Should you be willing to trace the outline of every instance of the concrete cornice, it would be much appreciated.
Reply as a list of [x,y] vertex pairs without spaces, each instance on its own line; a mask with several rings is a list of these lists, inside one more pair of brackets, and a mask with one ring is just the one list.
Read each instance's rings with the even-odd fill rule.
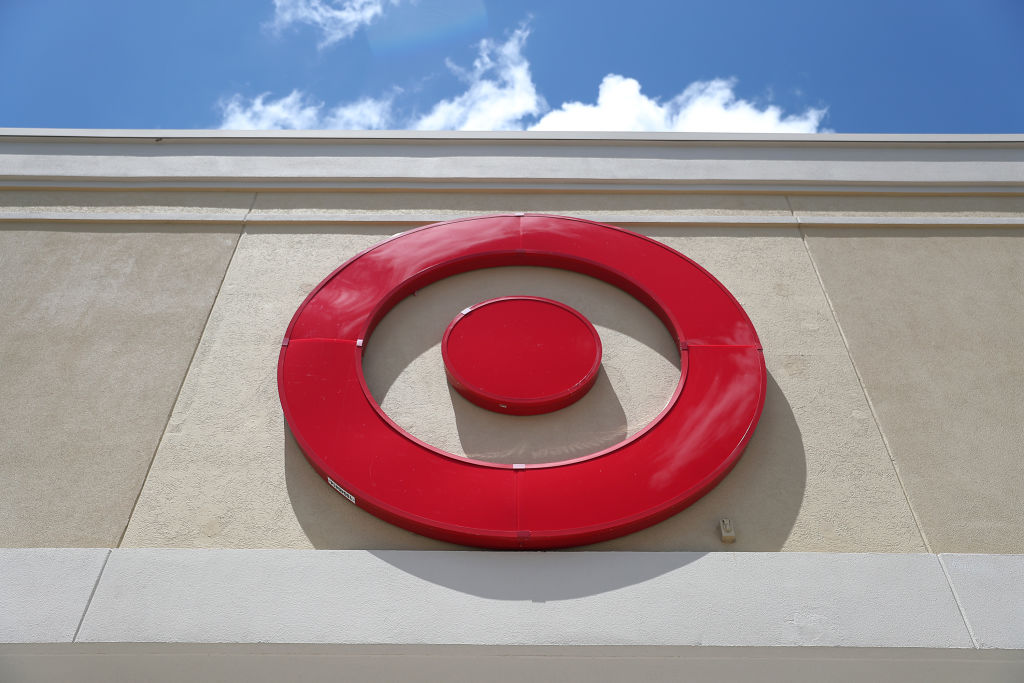
[[771,647],[902,647],[1016,649],[1024,644],[1017,617],[1024,602],[1016,589],[1024,573],[1024,555],[1004,555],[753,552],[746,553],[626,552],[516,553],[403,551],[107,549],[0,549],[1,598],[9,613],[0,616],[0,642],[341,643],[355,644],[604,645]]
[[0,189],[105,189],[342,190],[682,192],[1024,194],[1024,135],[787,135],[639,133],[548,133],[514,132],[479,133],[394,131],[169,131],[0,129]]
[[851,143],[858,146],[892,146],[940,144],[983,145],[987,146],[1024,145],[1024,134],[783,134],[749,133],[640,132],[446,131],[376,130],[345,131],[327,130],[268,130],[132,129],[84,129],[0,128],[0,141],[15,139],[39,141],[46,140],[61,140],[154,141],[169,142],[198,140],[220,142],[254,140],[265,142],[293,142],[300,141],[350,143],[362,141],[388,141],[447,142],[542,141],[553,143],[599,142],[617,144],[664,143],[702,143],[735,145],[795,143],[818,146]]
[[[243,211],[196,211],[183,207],[164,210],[143,210],[128,208],[117,211],[97,211],[55,210],[44,208],[0,209],[0,224],[48,223],[83,224],[143,224],[147,223],[207,225],[288,226],[297,227],[323,225],[387,226],[398,231],[463,216],[437,212],[368,214],[364,213],[328,212],[313,216],[286,213],[272,216],[248,215]],[[623,214],[611,216],[581,213],[578,217],[640,230],[663,226],[680,227],[776,227],[783,226],[811,228],[839,227],[968,228],[997,228],[1020,227],[1024,219],[1004,216],[942,216],[920,215],[898,216],[786,216],[756,214],[750,215],[670,215]]]

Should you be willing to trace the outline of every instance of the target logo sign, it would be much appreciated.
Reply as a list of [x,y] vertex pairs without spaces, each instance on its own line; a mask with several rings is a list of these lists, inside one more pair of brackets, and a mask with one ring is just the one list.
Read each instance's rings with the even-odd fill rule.
[[[690,259],[658,242],[620,228],[573,218],[529,214],[479,217],[434,224],[393,237],[352,258],[321,282],[298,308],[283,339],[278,368],[279,393],[286,420],[310,463],[325,480],[359,507],[401,527],[442,540],[483,547],[541,549],[591,543],[624,535],[661,521],[696,501],[726,476],[742,454],[762,413],[767,377],[761,345],[749,318],[726,288]],[[610,448],[574,460],[526,465],[492,463],[450,454],[418,440],[395,424],[372,397],[361,369],[365,342],[388,311],[409,294],[441,279],[464,272],[498,266],[545,266],[586,274],[621,288],[648,307],[666,325],[680,353],[680,380],[666,408],[646,428]],[[512,414],[533,415],[565,407],[588,392],[600,367],[601,340],[585,316],[559,302],[537,297],[509,296],[482,302],[457,313],[443,335],[442,350],[448,382],[466,398],[486,409]]]

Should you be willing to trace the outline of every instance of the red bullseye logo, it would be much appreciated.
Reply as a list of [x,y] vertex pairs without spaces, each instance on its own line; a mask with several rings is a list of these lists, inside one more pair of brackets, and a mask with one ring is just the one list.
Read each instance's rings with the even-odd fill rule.
[[[738,461],[761,415],[767,379],[761,346],[750,320],[730,292],[697,264],[661,243],[622,229],[573,218],[527,214],[472,218],[426,226],[389,239],[347,261],[317,286],[297,309],[283,340],[278,369],[279,392],[286,420],[310,463],[327,482],[359,507],[404,528],[442,540],[490,548],[553,548],[596,542],[639,530],[677,513],[713,488]],[[559,268],[595,277],[626,291],[650,309],[668,329],[680,352],[680,380],[666,408],[646,427],[616,446],[573,460],[534,464],[497,464],[454,455],[428,445],[401,429],[384,413],[367,388],[361,364],[366,341],[389,310],[414,291],[454,274],[497,266],[539,266]],[[446,374],[453,387],[474,404],[497,412],[528,416],[560,409],[581,398],[594,383],[601,361],[601,339],[585,316],[559,302],[537,297],[511,296],[481,302],[455,314],[441,341]]]
[[593,386],[600,368],[602,347],[598,333],[583,315],[562,303],[538,297],[512,296],[482,302],[459,313],[446,330],[442,339],[442,354],[448,380],[457,391],[476,405],[501,413],[520,415],[536,415],[566,407],[580,398]]

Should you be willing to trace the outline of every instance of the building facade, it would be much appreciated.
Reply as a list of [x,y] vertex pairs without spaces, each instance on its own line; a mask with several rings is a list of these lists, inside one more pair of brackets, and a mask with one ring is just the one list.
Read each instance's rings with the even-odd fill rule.
[[[0,134],[0,481],[0,598],[0,665],[27,677],[50,677],[66,667],[151,666],[166,652],[180,655],[181,665],[269,675],[345,667],[356,677],[538,675],[617,680],[627,675],[802,678],[866,675],[1020,677],[1024,642],[1024,277],[1024,136],[822,136],[633,134],[287,133],[2,130]],[[741,461],[715,489],[684,511],[650,528],[595,545],[548,553],[487,552],[428,539],[371,516],[332,490],[310,467],[281,414],[276,369],[285,327],[306,295],[345,260],[393,235],[429,223],[478,215],[522,213],[578,217],[627,228],[677,249],[715,275],[742,304],[760,336],[769,377],[763,415]],[[665,407],[680,376],[680,357],[661,321],[627,293],[586,276],[547,268],[508,267],[467,272],[426,287],[395,306],[367,341],[364,371],[373,397],[402,429],[444,451],[500,463],[560,461],[606,448],[642,430]],[[604,347],[602,370],[586,398],[556,413],[528,418],[488,414],[447,388],[439,336],[460,309],[505,294],[538,295],[566,302],[594,322]],[[734,525],[735,543],[722,542],[721,519]]]

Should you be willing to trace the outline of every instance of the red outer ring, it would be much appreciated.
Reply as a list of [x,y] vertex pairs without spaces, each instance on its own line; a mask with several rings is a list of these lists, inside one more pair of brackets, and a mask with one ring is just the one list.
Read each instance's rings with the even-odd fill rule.
[[[762,413],[767,378],[761,345],[751,322],[732,295],[699,265],[661,243],[623,229],[573,218],[529,214],[479,217],[429,225],[386,240],[347,261],[316,287],[296,311],[282,344],[278,368],[279,392],[286,421],[315,470],[358,506],[398,526],[442,540],[491,548],[554,548],[607,540],[652,525],[687,507],[716,485],[738,461]],[[659,416],[632,438],[603,451],[570,461],[525,465],[504,465],[463,458],[435,449],[405,432],[385,415],[368,391],[362,371],[363,344],[386,313],[405,296],[437,280],[473,269],[513,265],[553,266],[597,277],[630,293],[660,318],[679,345],[681,376],[673,397]]]
[[[466,399],[483,408],[504,414],[519,415],[535,415],[551,412],[568,406],[580,399],[593,387],[600,369],[602,354],[602,346],[600,337],[593,325],[585,316],[562,302],[540,297],[516,295],[492,299],[475,304],[456,315],[443,334],[441,348],[447,377],[452,386]],[[501,302],[518,300],[536,301],[559,308],[582,322],[588,331],[595,347],[595,358],[585,374],[571,386],[561,391],[546,395],[526,397],[501,395],[471,382],[459,372],[449,353],[449,339],[456,326],[469,314],[483,307]]]

